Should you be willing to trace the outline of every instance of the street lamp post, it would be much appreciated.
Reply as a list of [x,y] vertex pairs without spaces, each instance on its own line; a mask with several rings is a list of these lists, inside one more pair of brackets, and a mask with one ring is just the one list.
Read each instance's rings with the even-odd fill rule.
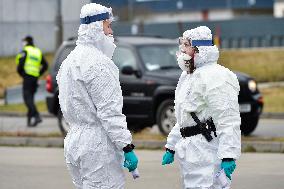
[[128,21],[132,21],[133,17],[133,0],[128,0]]
[[61,0],[56,0],[56,8],[55,25],[55,48],[57,49],[61,44],[63,40],[63,30],[62,21],[61,4]]

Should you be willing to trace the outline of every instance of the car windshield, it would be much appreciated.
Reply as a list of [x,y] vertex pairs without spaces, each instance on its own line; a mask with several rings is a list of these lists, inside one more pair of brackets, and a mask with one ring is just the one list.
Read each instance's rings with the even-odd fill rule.
[[176,60],[176,53],[178,49],[177,45],[172,44],[174,45],[148,45],[140,46],[138,49],[140,55],[143,62],[145,66],[149,71],[161,69],[177,69],[179,68]]

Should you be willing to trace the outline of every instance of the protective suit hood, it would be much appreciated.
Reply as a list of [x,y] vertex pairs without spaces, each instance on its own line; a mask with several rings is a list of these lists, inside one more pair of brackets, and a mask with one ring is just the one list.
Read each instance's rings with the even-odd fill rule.
[[[195,54],[194,59],[194,63],[196,68],[209,64],[213,64],[218,62],[217,61],[219,57],[219,52],[218,48],[214,45],[215,46],[208,46],[196,45],[199,51],[199,53]],[[212,42],[212,36],[211,31],[208,27],[204,26],[201,26],[194,29],[188,30],[183,33],[183,38],[186,38],[192,41],[193,40],[211,40]]]
[[[81,24],[78,31],[78,39],[76,42],[77,45],[93,46],[99,50],[104,54],[110,58],[112,58],[113,53],[116,47],[115,43],[114,45],[114,40],[112,36],[107,36],[104,34],[103,27],[103,22],[104,20],[108,20],[113,21],[112,10],[112,8],[108,8],[99,4],[94,3],[90,3],[83,6],[81,10],[80,19],[81,19]],[[97,21],[94,20],[90,22],[82,22],[85,18],[91,18],[89,17],[97,19]]]

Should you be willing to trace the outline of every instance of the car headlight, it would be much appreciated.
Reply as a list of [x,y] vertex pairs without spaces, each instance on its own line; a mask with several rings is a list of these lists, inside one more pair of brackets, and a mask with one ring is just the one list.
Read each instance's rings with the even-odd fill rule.
[[257,85],[255,81],[253,80],[249,80],[248,83],[248,88],[249,88],[251,92],[255,92],[257,88]]

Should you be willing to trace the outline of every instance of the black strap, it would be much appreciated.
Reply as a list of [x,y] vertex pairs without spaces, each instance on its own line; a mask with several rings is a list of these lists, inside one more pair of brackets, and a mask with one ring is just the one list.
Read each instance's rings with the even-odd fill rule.
[[181,135],[183,138],[188,137],[194,136],[200,134],[201,134],[201,130],[200,130],[199,126],[193,126],[191,127],[184,127],[180,128],[180,131]]
[[[208,125],[210,130],[214,132],[214,136],[217,137],[215,124],[214,123],[212,117],[210,117],[205,123]],[[190,113],[192,117],[197,124],[197,125],[201,125],[204,123],[201,123],[201,122],[194,112],[192,112]]]
[[197,125],[190,127],[182,127],[180,130],[182,137],[189,137],[194,136],[200,134],[202,134],[206,139],[209,142],[213,139],[211,135],[212,130],[214,132],[214,136],[217,137],[216,131],[216,127],[215,126],[212,118],[209,118],[206,122],[202,123],[199,119],[194,112],[191,112],[190,114],[195,122],[197,123]]
[[203,124],[201,122],[194,112],[191,112],[190,114],[195,122],[199,125]]

